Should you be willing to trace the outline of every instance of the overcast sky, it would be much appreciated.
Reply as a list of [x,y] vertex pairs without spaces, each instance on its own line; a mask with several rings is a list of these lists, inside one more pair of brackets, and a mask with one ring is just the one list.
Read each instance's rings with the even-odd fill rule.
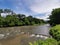
[[53,10],[51,9],[58,8],[60,7],[60,0],[0,0],[0,8],[5,9],[3,8],[7,8],[11,9],[17,13],[26,14],[28,17],[28,15],[32,15],[32,16],[46,20],[46,19],[51,12]]

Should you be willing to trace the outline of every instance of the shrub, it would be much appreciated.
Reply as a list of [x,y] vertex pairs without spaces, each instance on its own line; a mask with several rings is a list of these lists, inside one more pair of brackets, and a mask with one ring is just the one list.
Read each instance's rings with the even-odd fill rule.
[[60,25],[57,25],[53,27],[50,29],[50,35],[55,39],[58,41],[60,40]]
[[31,42],[28,44],[33,45],[58,45],[57,41],[56,40],[51,38],[51,39],[42,40],[36,41],[35,40],[32,44]]

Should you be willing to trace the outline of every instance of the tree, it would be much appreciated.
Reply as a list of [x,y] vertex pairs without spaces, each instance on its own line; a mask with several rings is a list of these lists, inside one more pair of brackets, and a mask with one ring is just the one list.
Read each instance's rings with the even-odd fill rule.
[[28,25],[32,25],[39,24],[44,21],[40,20],[42,19],[38,19],[31,16],[26,17],[24,14],[16,14],[10,9],[3,9],[5,10],[1,9],[0,8],[0,13],[5,13],[3,14],[7,13],[8,15],[5,17],[1,17],[0,15],[0,26],[3,26],[1,27],[6,26],[15,26]]
[[51,25],[53,25],[60,24],[60,8],[56,8],[58,9],[53,9],[53,10],[49,18],[51,20],[49,21]]
[[4,9],[3,13],[4,11],[4,13],[8,13],[8,15],[11,14],[12,15],[17,14],[10,9]]
[[17,26],[22,25],[22,22],[19,21],[19,17],[18,19],[16,15],[7,15],[5,19],[6,21],[7,26]]
[[12,12],[11,9],[4,9],[4,13],[8,13]]
[[33,26],[33,17],[32,16],[28,16],[27,18],[29,21],[31,26],[32,24]]
[[3,9],[0,9],[0,17],[2,12],[3,14]]
[[0,27],[6,26],[5,25],[5,19],[4,18],[0,16]]
[[30,23],[27,17],[26,16],[23,20],[23,21],[25,24],[23,25],[30,25]]

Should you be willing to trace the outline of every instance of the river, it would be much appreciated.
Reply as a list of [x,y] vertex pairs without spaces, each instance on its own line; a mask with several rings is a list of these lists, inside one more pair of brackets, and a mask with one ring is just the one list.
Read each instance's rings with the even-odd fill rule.
[[1,37],[0,41],[0,45],[28,45],[28,42],[32,42],[39,39],[44,39],[49,38],[50,35],[49,34],[50,25],[48,24],[43,24],[45,25],[35,26],[26,26],[16,27],[12,27],[0,28],[0,39]]

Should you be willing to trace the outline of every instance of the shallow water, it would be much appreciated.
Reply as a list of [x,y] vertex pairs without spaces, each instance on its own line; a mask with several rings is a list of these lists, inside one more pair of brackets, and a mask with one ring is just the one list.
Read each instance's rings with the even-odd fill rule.
[[[21,26],[21,27],[6,27],[6,28],[0,28],[0,34],[2,34],[5,35],[3,39],[0,39],[0,45],[28,45],[28,42],[32,42],[39,39],[42,39],[42,38],[38,37],[39,35],[49,36],[49,29],[50,29],[50,25],[49,24],[41,25],[40,26]],[[32,36],[31,38],[30,35],[34,34],[33,35],[36,35],[36,36]],[[38,35],[38,34],[40,34]],[[38,37],[38,38],[37,37]]]

